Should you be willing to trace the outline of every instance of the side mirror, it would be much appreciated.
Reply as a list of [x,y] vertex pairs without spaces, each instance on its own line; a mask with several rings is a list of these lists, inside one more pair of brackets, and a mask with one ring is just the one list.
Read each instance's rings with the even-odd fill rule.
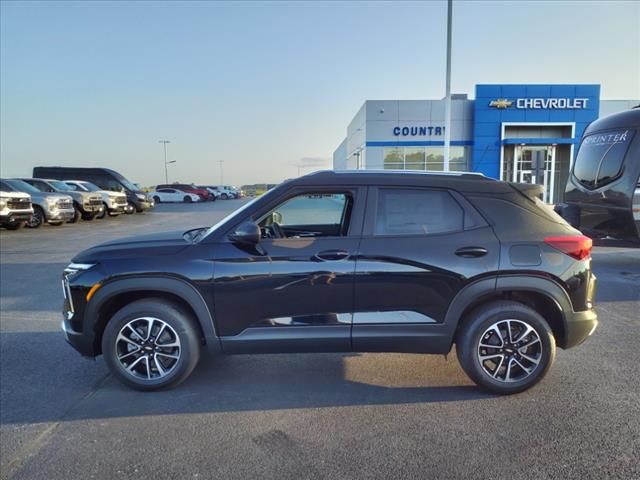
[[247,245],[255,245],[259,243],[261,236],[261,232],[259,226],[255,222],[249,221],[240,225],[233,234],[229,235],[229,238],[234,242]]

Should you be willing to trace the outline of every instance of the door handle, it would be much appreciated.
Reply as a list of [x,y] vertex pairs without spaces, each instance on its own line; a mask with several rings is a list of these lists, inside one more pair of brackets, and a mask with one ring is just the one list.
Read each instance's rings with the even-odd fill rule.
[[462,247],[455,251],[456,255],[466,258],[474,258],[483,256],[487,254],[488,250],[482,247]]
[[345,260],[350,256],[349,252],[340,250],[329,250],[316,253],[314,257],[318,260],[323,261],[334,261]]

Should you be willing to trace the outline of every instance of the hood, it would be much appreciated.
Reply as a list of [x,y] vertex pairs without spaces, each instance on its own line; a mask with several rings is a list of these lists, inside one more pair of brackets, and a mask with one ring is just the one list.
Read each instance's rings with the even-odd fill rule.
[[106,259],[158,256],[170,255],[175,254],[192,244],[184,235],[185,231],[179,231],[165,232],[124,238],[107,242],[90,248],[80,253],[73,258],[71,262],[78,263],[96,263]]
[[22,192],[16,192],[0,191],[0,196],[3,198],[10,198],[31,199],[30,195],[26,193]]
[[122,197],[126,198],[126,194],[122,192],[111,191],[105,190],[100,190],[96,192],[93,193],[98,193],[104,196],[105,194],[111,197]]
[[67,194],[71,196],[75,199],[79,201],[84,202],[88,201],[92,199],[102,199],[101,195],[96,192],[94,192],[68,191],[70,192],[59,192],[62,193]]
[[41,192],[34,192],[30,194],[33,199],[44,200],[51,199],[56,201],[61,200],[69,202],[73,201],[71,195],[61,193]]

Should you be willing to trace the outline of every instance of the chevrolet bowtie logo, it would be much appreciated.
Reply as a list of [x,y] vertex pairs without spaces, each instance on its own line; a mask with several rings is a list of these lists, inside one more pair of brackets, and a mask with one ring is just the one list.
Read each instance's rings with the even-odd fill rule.
[[506,99],[497,99],[490,102],[488,106],[493,107],[499,109],[505,109],[510,107],[513,105],[513,101]]

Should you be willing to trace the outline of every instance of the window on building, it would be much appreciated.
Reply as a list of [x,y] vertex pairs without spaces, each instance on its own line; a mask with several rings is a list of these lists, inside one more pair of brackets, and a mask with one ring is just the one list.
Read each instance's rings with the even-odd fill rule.
[[424,171],[426,169],[425,158],[425,147],[404,147],[405,169],[408,170],[420,170]]
[[393,147],[391,148],[384,148],[384,169],[399,170],[404,170],[404,154],[403,147]]
[[[430,146],[428,147],[393,147],[384,149],[384,169],[403,170],[417,170],[444,171],[444,146]],[[462,146],[450,146],[450,171],[469,171],[470,148]]]
[[450,194],[444,191],[413,189],[380,189],[378,193],[378,202],[376,216],[375,235],[423,235],[459,231],[463,229],[464,217],[463,210]]
[[432,171],[444,171],[444,147],[440,146],[435,146],[433,147],[426,147],[426,169]]

